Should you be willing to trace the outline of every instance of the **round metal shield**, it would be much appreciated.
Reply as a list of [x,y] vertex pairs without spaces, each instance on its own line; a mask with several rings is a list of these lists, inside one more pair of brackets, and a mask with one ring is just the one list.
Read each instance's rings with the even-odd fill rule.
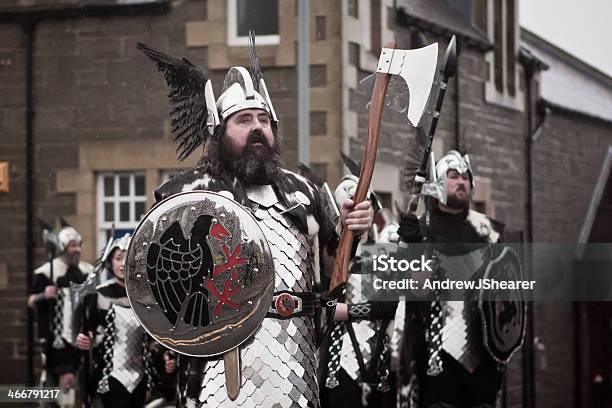
[[[485,346],[495,360],[502,363],[507,363],[514,352],[522,346],[526,324],[526,305],[524,293],[520,289],[498,293],[490,289],[485,292],[481,291],[479,299],[479,307],[481,311]],[[520,260],[515,251],[509,247],[504,247],[499,254],[490,260],[483,275],[483,279],[493,279],[501,281],[522,281],[522,268]]]
[[148,212],[135,231],[127,253],[126,266],[126,285],[129,300],[136,316],[148,333],[165,346],[179,353],[201,357],[223,354],[246,341],[260,325],[269,308],[274,288],[274,266],[267,240],[255,219],[248,210],[227,197],[207,191],[192,191],[174,195],[161,202]]

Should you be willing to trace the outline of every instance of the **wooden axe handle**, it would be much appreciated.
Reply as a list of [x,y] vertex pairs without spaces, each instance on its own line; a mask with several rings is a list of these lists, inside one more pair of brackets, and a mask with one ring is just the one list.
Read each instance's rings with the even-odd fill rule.
[[[377,73],[369,111],[367,139],[359,179],[353,199],[356,204],[365,200],[370,184],[376,160],[379,133],[386,94],[391,75],[386,73]],[[334,268],[328,293],[333,294],[335,290],[347,282],[348,278],[348,269],[354,236],[353,232],[345,227],[342,233],[334,264]],[[396,48],[395,41],[385,45],[385,48]]]

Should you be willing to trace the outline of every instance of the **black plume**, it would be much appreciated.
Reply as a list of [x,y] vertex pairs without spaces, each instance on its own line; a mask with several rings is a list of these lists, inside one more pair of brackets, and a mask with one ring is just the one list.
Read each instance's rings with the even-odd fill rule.
[[46,230],[50,232],[54,232],[52,231],[54,230],[52,226],[43,220],[39,218],[38,219],[39,224],[41,231]]
[[204,143],[210,135],[206,125],[208,120],[208,108],[216,109],[216,107],[207,107],[205,96],[205,86],[209,78],[208,74],[185,58],[181,60],[160,52],[142,43],[138,43],[137,48],[155,62],[159,71],[163,73],[169,89],[169,98],[171,126],[173,142],[177,144],[178,159],[181,161],[188,157],[196,148]]
[[342,151],[340,150],[339,152],[343,162],[347,168],[348,168],[352,175],[359,177],[361,169],[361,163],[354,160],[348,156]]
[[[422,126],[415,127],[416,133],[410,144],[406,157],[406,162],[404,170],[404,182],[409,191],[411,189],[416,175],[419,170],[426,149],[427,137]],[[424,172],[427,173],[427,167]]]
[[462,156],[468,154],[469,151],[465,135],[465,126],[462,130],[462,132],[459,137],[458,142],[457,150]]
[[263,75],[259,60],[256,53],[255,44],[255,31],[250,29],[248,38],[251,72],[254,78],[255,82],[254,86],[257,91],[259,91],[259,87],[260,81],[263,77]]
[[60,216],[60,224],[62,228],[67,227],[71,227],[71,226],[63,216]]
[[298,165],[298,174],[299,174],[309,180],[317,186],[320,187],[326,182],[319,174],[314,171],[308,166],[305,164],[300,162]]

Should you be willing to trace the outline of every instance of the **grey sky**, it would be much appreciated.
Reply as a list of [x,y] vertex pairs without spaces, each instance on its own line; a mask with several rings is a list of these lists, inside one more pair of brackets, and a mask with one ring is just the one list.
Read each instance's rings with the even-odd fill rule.
[[612,76],[612,47],[610,43],[612,39],[612,0],[520,0],[519,7],[520,25],[609,75]]

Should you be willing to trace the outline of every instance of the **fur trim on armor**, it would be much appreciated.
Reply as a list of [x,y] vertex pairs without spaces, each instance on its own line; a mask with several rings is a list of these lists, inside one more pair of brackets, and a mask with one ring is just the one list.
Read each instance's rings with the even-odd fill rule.
[[499,241],[500,237],[500,233],[496,231],[491,221],[487,216],[483,214],[473,210],[469,210],[467,220],[474,228],[478,234],[483,237],[487,237],[489,243],[495,243]]

